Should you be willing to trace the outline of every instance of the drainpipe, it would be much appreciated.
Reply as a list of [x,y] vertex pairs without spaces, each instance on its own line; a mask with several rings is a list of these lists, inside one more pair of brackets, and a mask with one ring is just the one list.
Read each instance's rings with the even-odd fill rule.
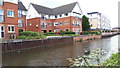
[[72,31],[72,17],[70,12],[70,31]]

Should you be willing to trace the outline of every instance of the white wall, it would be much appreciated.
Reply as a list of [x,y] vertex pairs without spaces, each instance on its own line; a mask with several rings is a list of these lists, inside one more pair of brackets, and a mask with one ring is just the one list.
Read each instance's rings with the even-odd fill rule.
[[27,14],[27,19],[39,17],[41,17],[40,13],[39,15],[38,13],[32,5],[30,3]]
[[[71,16],[75,16],[76,18],[76,16],[80,18],[82,18],[83,14],[81,9],[78,3],[77,3],[71,13]],[[74,13],[72,12],[76,12],[81,14],[81,15]]]
[[18,0],[4,0],[4,2],[9,2],[13,3],[18,4]]

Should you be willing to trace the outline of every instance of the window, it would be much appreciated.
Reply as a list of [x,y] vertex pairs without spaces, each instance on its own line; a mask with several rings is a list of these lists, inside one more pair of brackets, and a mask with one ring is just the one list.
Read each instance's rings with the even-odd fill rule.
[[4,11],[2,10],[0,10],[0,22],[3,22],[4,20]]
[[18,27],[23,27],[23,20],[18,20]]
[[14,17],[14,11],[7,11],[7,16],[10,17]]
[[24,31],[23,30],[23,29],[19,29],[19,33]]
[[49,18],[52,16],[48,15]]
[[68,16],[68,13],[66,13],[65,16]]
[[56,18],[57,18],[56,14],[55,17]]
[[22,11],[19,10],[18,13],[18,17],[23,17]]
[[47,27],[46,22],[42,22],[41,24],[41,28],[46,28]]
[[3,0],[0,0],[0,5],[3,5]]
[[62,25],[62,22],[60,22],[60,25]]
[[54,26],[58,26],[58,22],[54,22]]
[[68,21],[65,21],[64,25],[68,25],[69,24]]
[[14,26],[8,26],[8,32],[14,32],[15,30],[14,31]]
[[76,19],[78,19],[80,18],[76,16]]
[[74,26],[75,22],[74,24],[74,20],[72,23],[72,26]]
[[80,22],[76,21],[76,27],[79,27],[79,23]]
[[54,29],[54,33],[55,32],[59,31],[59,29]]
[[48,23],[49,26],[52,26],[51,23]]
[[32,23],[30,23],[29,26],[32,26]]
[[65,29],[65,31],[70,31],[67,29]]
[[62,17],[62,15],[59,16]]
[[41,20],[46,20],[46,18],[43,14],[41,17]]
[[4,38],[4,26],[0,26],[0,31],[1,29],[0,34],[0,38]]

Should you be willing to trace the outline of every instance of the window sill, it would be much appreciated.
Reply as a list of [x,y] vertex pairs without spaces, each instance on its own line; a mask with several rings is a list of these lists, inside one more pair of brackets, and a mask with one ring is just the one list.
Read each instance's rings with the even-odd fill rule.
[[9,18],[13,18],[15,17],[7,16]]
[[16,33],[14,32],[7,32],[10,33]]

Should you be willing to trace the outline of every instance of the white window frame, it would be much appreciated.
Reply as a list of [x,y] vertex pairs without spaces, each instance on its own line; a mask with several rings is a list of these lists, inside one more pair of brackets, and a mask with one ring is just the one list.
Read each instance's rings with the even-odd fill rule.
[[[4,26],[2,26],[0,26],[0,38],[3,38],[5,37]],[[4,33],[4,36],[2,37],[2,33]],[[3,27],[3,31],[2,28],[2,27]]]
[[52,26],[52,23],[48,23],[49,26]]
[[23,27],[23,20],[18,20],[18,27]]
[[1,18],[0,22],[4,22],[4,10],[0,9],[0,14]]
[[20,10],[18,10],[18,17],[23,17],[22,11]]
[[30,22],[29,26],[32,26],[32,23]]
[[59,22],[54,22],[54,26],[58,26],[59,24]]
[[68,25],[70,23],[67,21],[65,21],[64,25]]
[[[16,26],[12,26],[11,24],[11,27],[9,24],[8,29],[8,33],[15,33],[15,27]],[[14,30],[13,28],[14,31],[12,31],[12,27],[14,27]],[[9,28],[10,26],[10,31],[9,32]]]
[[55,32],[59,31],[59,29],[54,29],[54,33]]
[[[46,22],[41,22],[41,27],[43,28],[47,28],[47,26]],[[44,27],[42,27],[43,25],[44,23]]]
[[[14,11],[7,11],[7,17],[14,17]],[[11,12],[10,15],[9,14],[8,16],[9,12]]]

